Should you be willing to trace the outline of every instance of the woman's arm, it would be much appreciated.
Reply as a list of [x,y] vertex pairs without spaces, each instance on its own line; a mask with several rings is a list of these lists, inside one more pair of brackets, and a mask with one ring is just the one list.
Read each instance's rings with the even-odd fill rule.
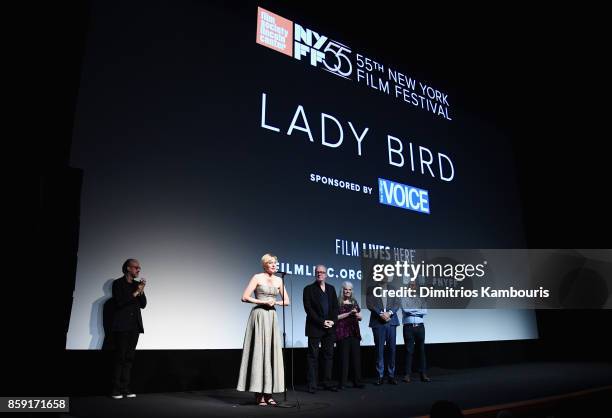
[[[281,295],[283,300],[277,301],[274,303],[281,306],[288,306],[290,303],[289,295],[288,294],[285,287],[281,284],[282,288]],[[281,290],[281,288],[279,285],[279,290]]]
[[256,276],[257,275],[254,275],[249,282],[244,291],[241,298],[242,302],[258,304],[265,304],[266,302],[255,298],[251,296],[253,293],[257,285],[258,280]]
[[351,312],[346,312],[348,313],[339,314],[338,316],[338,320],[341,320],[346,318],[351,315]]

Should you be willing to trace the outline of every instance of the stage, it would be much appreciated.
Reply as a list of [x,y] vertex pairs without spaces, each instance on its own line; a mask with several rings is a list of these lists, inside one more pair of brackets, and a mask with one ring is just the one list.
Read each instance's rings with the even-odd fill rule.
[[[296,393],[290,391],[288,397],[291,402],[299,401],[300,408],[286,409],[254,406],[252,393],[241,393],[231,389],[166,393],[138,394],[138,398],[115,400],[107,396],[71,397],[69,417],[121,417],[146,416],[150,418],[159,417],[251,417],[267,416],[336,417],[340,416],[361,417],[377,417],[381,416],[404,417],[427,415],[432,404],[437,400],[450,400],[458,404],[468,416],[494,416],[498,409],[511,409],[516,416],[549,416],[553,413],[557,416],[583,416],[588,412],[599,411],[609,401],[612,390],[612,363],[580,363],[540,362],[456,370],[433,369],[429,372],[433,382],[423,383],[414,376],[411,383],[400,382],[397,386],[386,384],[377,387],[368,381],[364,389],[349,388],[335,393],[322,390],[314,394],[305,393],[304,386],[296,386]],[[282,400],[282,393],[275,397],[278,401]]]

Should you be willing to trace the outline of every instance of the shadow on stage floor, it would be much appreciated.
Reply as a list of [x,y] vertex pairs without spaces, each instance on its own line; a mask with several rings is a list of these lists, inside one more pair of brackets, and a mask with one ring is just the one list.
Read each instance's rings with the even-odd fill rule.
[[[286,415],[300,417],[407,417],[427,415],[432,404],[438,400],[449,400],[457,404],[467,416],[477,417],[496,416],[499,409],[510,409],[516,417],[581,417],[597,413],[609,416],[612,399],[612,364],[598,363],[524,363],[520,364],[461,370],[430,370],[432,382],[426,383],[413,379],[412,383],[401,383],[396,386],[388,384],[378,386],[368,383],[364,389],[350,388],[337,392],[320,391],[315,394],[306,393],[303,387],[296,387],[296,391],[289,391],[288,398],[289,402],[300,406],[286,409],[254,405],[252,394],[228,389],[169,393],[139,394],[137,398],[116,400],[103,396],[71,398],[70,417],[124,417],[145,416],[149,418],[162,417],[253,417]],[[281,402],[284,395],[278,393],[274,398]]]

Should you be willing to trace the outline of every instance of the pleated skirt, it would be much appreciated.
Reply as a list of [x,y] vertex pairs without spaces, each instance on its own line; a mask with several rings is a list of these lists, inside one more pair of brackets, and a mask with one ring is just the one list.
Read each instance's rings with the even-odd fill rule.
[[277,314],[275,310],[262,308],[257,306],[252,309],[247,324],[244,340],[241,364],[237,387],[237,391],[247,391],[259,393],[277,393],[284,392],[285,387],[284,380],[284,369],[282,351],[282,335],[278,328]]

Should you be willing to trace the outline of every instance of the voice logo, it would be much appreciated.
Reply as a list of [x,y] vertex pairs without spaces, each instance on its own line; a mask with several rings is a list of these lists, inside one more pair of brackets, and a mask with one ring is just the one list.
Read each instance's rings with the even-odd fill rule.
[[427,214],[430,214],[428,191],[426,190],[380,178],[378,179],[379,189],[379,204],[388,205]]

